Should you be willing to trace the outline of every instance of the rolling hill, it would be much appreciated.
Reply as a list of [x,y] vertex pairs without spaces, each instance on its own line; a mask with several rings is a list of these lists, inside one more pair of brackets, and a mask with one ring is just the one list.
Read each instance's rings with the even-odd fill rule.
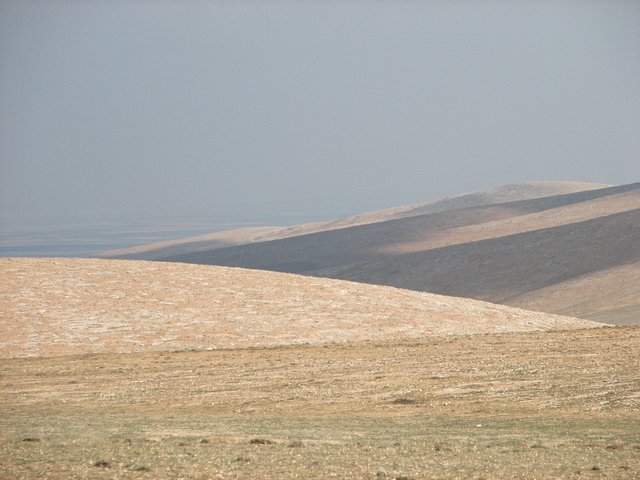
[[3,280],[0,291],[0,357],[54,356],[93,353],[119,353],[221,349],[291,345],[414,339],[450,335],[586,328],[603,326],[593,322],[523,310],[466,299],[454,298],[387,287],[264,271],[172,263],[83,259],[11,259],[0,259],[0,267]]
[[640,323],[640,183],[558,195],[424,213],[370,223],[297,235],[284,238],[192,252],[163,258],[168,261],[241,267],[327,277],[477,299],[547,312],[592,319],[612,324],[633,325]]
[[282,227],[252,227],[216,232],[209,234],[142,245],[105,252],[97,257],[104,258],[154,260],[163,260],[177,255],[204,252],[215,249],[247,244],[281,239],[296,236],[415,216],[452,210],[566,194],[605,188],[611,185],[574,182],[527,182],[519,184],[507,185],[487,190],[449,197],[441,200],[390,208],[361,214],[337,220]]

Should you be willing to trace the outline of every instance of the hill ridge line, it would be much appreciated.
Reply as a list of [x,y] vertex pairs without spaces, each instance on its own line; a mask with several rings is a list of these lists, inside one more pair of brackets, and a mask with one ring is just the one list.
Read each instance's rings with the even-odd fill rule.
[[338,280],[236,268],[142,261],[90,259],[0,259],[0,269],[5,280],[0,289],[0,311],[4,320],[0,325],[0,357],[33,356],[54,356],[85,353],[157,351],[274,346],[289,344],[314,344],[425,338],[447,335],[594,328],[604,325],[574,318],[546,314],[464,299]]
[[[440,209],[432,212],[408,214],[408,212],[468,197],[486,195],[505,190],[514,190],[521,186],[573,185],[585,187],[596,187],[567,193],[535,196],[520,200],[493,202],[494,205],[586,192],[592,191],[607,190],[621,186],[607,186],[603,184],[587,184],[579,182],[553,182],[534,181],[517,184],[510,184],[486,190],[480,190],[432,201],[422,202],[352,215],[340,219],[278,227],[248,227],[239,229],[225,230],[197,236],[142,245],[104,252],[96,256],[100,258],[119,257],[137,259],[136,255],[142,255],[146,252],[152,252],[157,249],[161,250],[167,248],[192,245],[191,247],[201,249],[196,244],[209,241],[215,242],[218,238],[230,235],[253,231],[258,231],[270,238],[266,238],[258,233],[255,238],[250,236],[247,242],[235,243],[227,246],[257,243],[285,238],[289,238],[326,231],[330,231],[419,216],[431,213],[438,213]],[[474,205],[457,207],[445,210],[455,211],[465,208],[474,208]],[[377,215],[383,215],[383,217],[366,220]],[[155,257],[159,260],[165,257]]]

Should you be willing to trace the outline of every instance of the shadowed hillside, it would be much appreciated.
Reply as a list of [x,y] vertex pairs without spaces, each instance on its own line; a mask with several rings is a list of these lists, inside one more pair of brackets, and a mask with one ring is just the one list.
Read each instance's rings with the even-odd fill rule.
[[483,191],[450,197],[436,201],[391,208],[357,215],[334,221],[320,222],[282,227],[253,227],[230,230],[203,235],[104,252],[100,257],[107,258],[161,260],[174,256],[252,243],[261,242],[379,222],[383,221],[451,210],[495,204],[600,189],[608,185],[574,182],[527,182],[522,184],[508,185]]
[[[640,183],[569,194],[432,213],[275,240],[168,257],[172,261],[245,267],[329,277],[479,299],[621,324],[639,324],[640,302],[637,263],[640,258],[640,220],[637,213],[640,203]],[[554,290],[556,283],[566,295]]]
[[[169,257],[168,260],[190,263],[225,265],[306,274],[324,274],[333,272],[333,268],[373,261],[405,252],[408,245],[417,245],[417,250],[423,250],[499,236],[563,224],[636,208],[640,205],[640,185],[634,185],[544,198],[440,212],[352,227],[327,231],[264,242]],[[542,218],[526,216],[543,211],[547,212]],[[567,214],[559,207],[572,207]],[[460,229],[471,226],[475,229]],[[501,220],[510,220],[502,223],[497,223]]]
[[[388,257],[361,265],[344,268],[333,273],[336,277],[458,296],[463,296],[511,305],[524,306],[546,310],[545,296],[564,298],[563,313],[615,323],[633,323],[640,313],[638,266],[640,259],[640,208],[583,222],[514,235],[430,250]],[[602,283],[611,291],[606,297],[601,298]],[[581,281],[580,285],[568,290],[568,283]],[[626,276],[615,275],[620,269],[624,269]]]

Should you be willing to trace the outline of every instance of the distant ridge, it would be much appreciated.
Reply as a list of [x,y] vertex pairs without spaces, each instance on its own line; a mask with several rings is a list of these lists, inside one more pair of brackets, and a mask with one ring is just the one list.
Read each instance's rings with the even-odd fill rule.
[[603,325],[578,319],[528,311],[466,299],[447,297],[387,287],[262,271],[172,263],[83,259],[11,259],[0,259],[0,270],[3,280],[0,286],[0,357],[55,356],[88,353],[159,351],[260,347],[357,341],[378,341],[448,335],[590,328]]
[[638,207],[640,199],[640,184],[583,192],[430,213],[338,229],[334,229],[244,245],[221,248],[169,257],[165,260],[190,263],[235,266],[304,274],[333,275],[337,268],[341,271],[350,266],[385,259],[411,251],[424,251],[436,248],[573,223]]
[[396,207],[355,215],[339,220],[320,222],[284,227],[250,227],[219,232],[109,251],[98,255],[99,258],[107,258],[161,260],[177,255],[192,253],[214,249],[291,237],[295,236],[408,217],[457,209],[545,197],[605,188],[611,185],[575,182],[539,181],[507,185],[481,191],[448,197],[440,200]]

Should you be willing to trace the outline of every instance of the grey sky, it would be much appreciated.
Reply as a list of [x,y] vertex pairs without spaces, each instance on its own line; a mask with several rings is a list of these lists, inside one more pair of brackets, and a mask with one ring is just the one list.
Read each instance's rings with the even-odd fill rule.
[[206,214],[216,209],[242,213],[261,201],[276,208],[289,204],[308,212],[365,210],[429,199],[524,180],[549,179],[620,183],[640,180],[640,2],[602,1],[377,1],[257,2],[235,1],[4,1],[0,2],[0,214],[18,217],[40,214],[60,217],[108,213],[122,216]]

